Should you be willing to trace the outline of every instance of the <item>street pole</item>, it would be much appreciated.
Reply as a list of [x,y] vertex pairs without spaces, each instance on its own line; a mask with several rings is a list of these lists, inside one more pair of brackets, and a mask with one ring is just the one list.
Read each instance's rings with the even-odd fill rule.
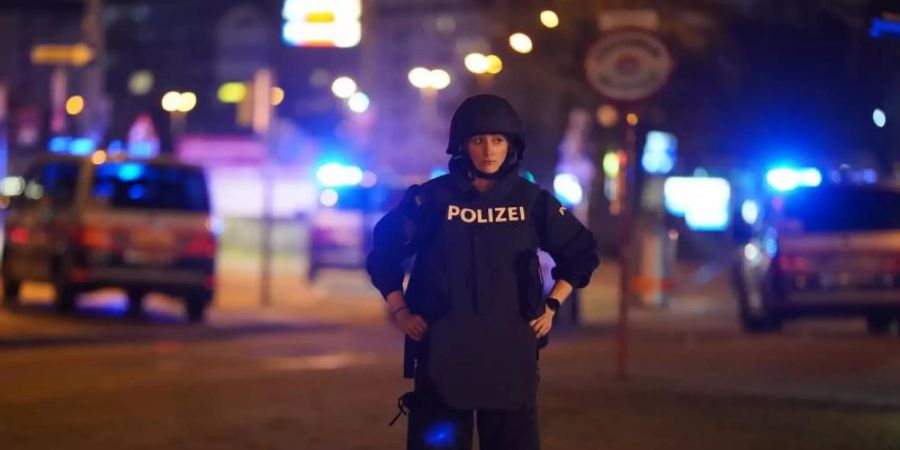
[[616,378],[620,381],[628,380],[629,334],[628,313],[631,291],[630,286],[631,272],[629,267],[630,263],[631,240],[633,224],[633,207],[631,199],[633,195],[633,183],[636,149],[636,124],[627,119],[625,131],[625,158],[621,163],[620,172],[623,177],[622,189],[619,194],[622,207],[621,212],[621,218],[619,260],[620,269],[619,292],[619,311],[617,329],[617,353]]
[[273,111],[271,96],[272,89],[274,85],[274,75],[272,69],[264,68],[256,71],[254,75],[252,93],[253,129],[257,135],[263,142],[266,148],[266,158],[261,172],[262,188],[262,206],[260,240],[261,267],[260,272],[260,291],[259,296],[261,306],[266,307],[271,306],[272,262],[273,197],[274,183],[274,162],[272,158],[270,133]]

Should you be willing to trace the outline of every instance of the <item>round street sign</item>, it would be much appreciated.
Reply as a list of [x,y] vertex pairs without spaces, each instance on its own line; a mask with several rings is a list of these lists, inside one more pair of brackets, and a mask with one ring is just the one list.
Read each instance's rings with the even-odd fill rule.
[[640,29],[624,29],[603,34],[589,48],[584,59],[584,68],[588,84],[601,95],[615,102],[634,102],[646,99],[657,93],[667,82],[674,65],[673,59],[664,43],[653,33]]

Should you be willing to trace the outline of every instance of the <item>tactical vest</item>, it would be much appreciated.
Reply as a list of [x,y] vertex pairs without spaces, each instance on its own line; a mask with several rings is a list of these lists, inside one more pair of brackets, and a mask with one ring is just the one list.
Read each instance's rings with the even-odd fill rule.
[[411,311],[424,317],[429,324],[429,332],[425,341],[416,344],[408,339],[406,376],[411,376],[412,362],[416,362],[415,370],[426,370],[444,401],[452,407],[462,409],[512,409],[521,407],[534,400],[537,384],[537,339],[528,322],[544,313],[541,275],[537,257],[539,238],[535,218],[541,188],[513,174],[500,180],[494,188],[482,194],[449,175],[435,179],[413,191],[417,206],[410,216],[415,225],[416,258],[405,297]]

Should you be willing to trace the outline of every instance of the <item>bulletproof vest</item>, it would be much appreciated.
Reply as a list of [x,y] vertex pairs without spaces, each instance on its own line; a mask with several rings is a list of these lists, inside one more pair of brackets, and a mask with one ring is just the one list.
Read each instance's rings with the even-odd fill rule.
[[405,296],[410,309],[427,320],[430,328],[427,339],[416,349],[417,370],[427,370],[443,400],[452,407],[463,409],[508,409],[521,407],[534,399],[537,383],[536,338],[528,322],[544,312],[540,268],[537,258],[539,238],[534,218],[540,188],[515,174],[510,174],[485,193],[477,193],[467,181],[461,182],[450,175],[436,179],[422,186],[416,194],[417,255]]

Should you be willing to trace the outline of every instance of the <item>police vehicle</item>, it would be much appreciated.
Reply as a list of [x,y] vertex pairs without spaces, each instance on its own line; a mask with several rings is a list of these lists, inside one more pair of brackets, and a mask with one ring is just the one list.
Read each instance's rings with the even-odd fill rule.
[[885,334],[890,331],[891,323],[900,319],[900,186],[888,184],[821,184],[821,177],[812,177],[814,182],[807,185],[790,183],[784,189],[766,200],[766,204],[760,208],[758,224],[754,229],[747,227],[737,232],[743,245],[739,247],[733,277],[742,323],[746,330],[755,332],[779,329],[784,320],[805,317],[865,317],[869,333],[876,335]]
[[4,189],[11,195],[4,230],[5,243],[2,255],[3,298],[5,303],[17,303],[22,282],[51,282],[55,288],[55,304],[60,311],[73,311],[80,293],[105,288],[119,288],[126,291],[130,313],[140,312],[145,294],[158,292],[181,298],[189,321],[201,321],[214,293],[214,264],[217,248],[205,175],[201,168],[166,159],[107,158],[103,152],[87,157],[57,155],[40,158],[26,172],[23,178],[6,179]]
[[399,203],[408,187],[404,180],[388,180],[387,175],[379,179],[374,174],[363,172],[359,167],[333,163],[324,165],[317,170],[316,177],[319,184],[319,203],[312,215],[308,236],[309,261],[307,275],[308,281],[314,281],[323,269],[344,269],[357,270],[365,267],[366,258],[372,248],[372,233],[375,225],[388,211]]

